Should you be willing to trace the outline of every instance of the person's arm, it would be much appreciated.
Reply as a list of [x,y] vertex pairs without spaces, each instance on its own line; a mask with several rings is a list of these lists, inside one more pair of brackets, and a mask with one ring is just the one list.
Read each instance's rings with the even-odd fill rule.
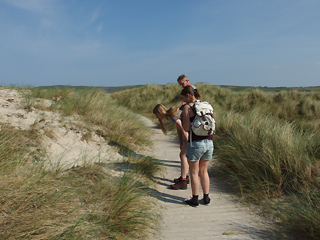
[[191,124],[190,119],[190,113],[192,110],[190,106],[189,105],[185,105],[187,106],[184,106],[182,114],[182,125],[185,132],[189,132]]
[[181,145],[182,143],[182,135],[183,137],[187,142],[188,138],[188,132],[187,132],[183,129],[181,120],[179,118],[175,123],[176,129],[177,127],[177,132],[179,137],[179,141]]

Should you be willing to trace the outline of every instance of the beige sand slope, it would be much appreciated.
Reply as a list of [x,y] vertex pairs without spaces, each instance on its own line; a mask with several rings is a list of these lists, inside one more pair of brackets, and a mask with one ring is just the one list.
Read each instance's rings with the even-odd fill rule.
[[[64,169],[79,165],[99,162],[104,163],[123,161],[124,157],[118,153],[118,149],[109,145],[104,138],[95,133],[98,129],[91,125],[91,129],[86,128],[85,124],[79,120],[77,116],[67,117],[63,117],[60,113],[43,110],[39,110],[43,108],[37,108],[25,109],[26,103],[20,92],[13,89],[8,89],[4,88],[0,90],[0,132],[2,126],[6,124],[22,130],[33,130],[38,132],[41,136],[41,148],[45,149],[44,159],[45,167],[55,169]],[[50,106],[53,101],[41,99],[37,99],[36,105],[41,106]],[[118,176],[123,173],[111,170],[110,174]],[[86,141],[86,135],[90,133],[90,141]]]

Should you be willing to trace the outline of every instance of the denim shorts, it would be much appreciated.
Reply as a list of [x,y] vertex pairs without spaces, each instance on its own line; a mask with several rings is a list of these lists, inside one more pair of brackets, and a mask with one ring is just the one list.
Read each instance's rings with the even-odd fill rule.
[[204,140],[194,141],[192,143],[192,147],[190,146],[190,142],[187,143],[187,147],[186,156],[188,160],[193,161],[199,161],[200,159],[201,158],[205,160],[211,160],[212,158],[214,148],[213,143],[213,141],[209,139],[202,139]]

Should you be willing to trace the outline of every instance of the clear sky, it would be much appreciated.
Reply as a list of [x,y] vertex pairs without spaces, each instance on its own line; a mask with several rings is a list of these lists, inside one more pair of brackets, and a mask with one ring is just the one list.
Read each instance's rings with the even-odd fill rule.
[[320,0],[0,0],[0,85],[35,86],[61,85],[86,86],[114,86],[175,83],[179,74],[186,74],[192,83],[203,82],[215,85],[258,86],[279,87],[320,86]]

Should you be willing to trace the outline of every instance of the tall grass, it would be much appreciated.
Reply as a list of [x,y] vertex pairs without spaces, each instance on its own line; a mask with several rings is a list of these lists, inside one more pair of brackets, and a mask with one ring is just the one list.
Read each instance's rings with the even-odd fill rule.
[[7,239],[140,239],[155,233],[159,217],[156,213],[155,203],[149,199],[149,193],[145,191],[145,186],[135,171],[128,171],[122,178],[109,177],[108,172],[100,166],[96,165],[79,166],[66,170],[45,170],[41,163],[35,163],[32,158],[39,152],[31,150],[39,147],[38,137],[29,131],[16,130],[9,127],[2,127],[0,138],[0,211],[0,239]]
[[[182,88],[177,85],[168,84],[164,86],[156,85],[148,85],[141,87],[133,89],[123,91],[115,92],[111,94],[112,98],[116,100],[117,103],[127,107],[131,110],[135,112],[143,115],[149,118],[155,122],[159,122],[158,121],[153,114],[152,111],[155,106],[160,103],[164,105],[168,108],[173,107],[178,107],[183,103],[179,95],[179,91],[180,93]],[[163,122],[166,128],[171,131],[175,131],[175,126],[170,122],[164,120]]]
[[[51,100],[54,102],[46,108],[51,111],[60,111],[66,116],[78,115],[82,121],[84,121],[88,127],[90,126],[96,128],[89,130],[97,131],[109,140],[115,142],[124,147],[134,150],[138,148],[143,148],[151,145],[150,130],[138,119],[136,115],[131,112],[125,107],[118,104],[108,95],[99,90],[86,90],[74,91],[70,89],[36,89],[30,89],[32,94],[26,94],[24,99],[46,99]],[[33,104],[32,107],[39,107],[39,103],[38,105]]]
[[162,173],[164,169],[163,170],[163,165],[157,160],[149,156],[145,157],[141,157],[139,158],[133,157],[129,157],[127,161],[129,165],[129,168],[133,170],[133,172],[145,177],[145,178],[149,180],[153,180],[153,177],[160,173]]
[[[233,92],[227,89],[207,84],[195,84],[203,96],[203,100],[210,102],[214,106],[217,131],[214,137],[215,149],[215,154],[225,175],[236,185],[244,198],[257,203],[262,203],[266,208],[275,210],[272,213],[280,218],[283,224],[293,233],[299,233],[306,237],[318,239],[320,235],[320,217],[318,209],[320,202],[319,194],[320,186],[320,133],[319,129],[320,123],[319,117],[320,113],[320,92],[281,91],[276,93],[262,91],[258,89],[246,92]],[[113,97],[126,106],[134,110],[147,115],[152,112],[152,107],[157,103],[162,103],[168,107],[180,105],[181,101],[179,96],[181,89],[176,85],[172,86],[168,85],[164,87],[152,85],[124,92],[113,93]],[[301,224],[299,219],[303,219],[305,223]],[[130,101],[125,97],[130,95]],[[145,97],[145,101],[141,100]]]
[[293,193],[289,194],[287,198],[283,198],[279,200],[272,202],[274,203],[270,206],[273,211],[274,216],[282,220],[282,224],[295,236],[291,239],[319,239],[320,237],[319,231],[320,217],[319,218],[320,212],[319,204],[320,200],[319,191],[310,191],[310,189],[306,189],[298,193]]
[[156,85],[147,85],[143,87],[133,89],[119,92],[112,93],[111,95],[113,99],[116,99],[119,104],[123,105],[136,112],[151,116],[153,107],[154,108],[159,102],[170,108],[173,104],[177,106],[182,103],[179,93],[182,89],[177,85],[168,84],[164,86]]
[[271,117],[266,117],[254,112],[243,116],[235,113],[231,112],[220,117],[221,121],[218,130],[219,134],[216,138],[217,152],[219,159],[225,166],[225,171],[239,184],[239,188],[243,191],[252,194],[259,194],[258,199],[266,197],[278,197],[285,193],[293,191],[299,191],[305,188],[314,186],[314,179],[319,177],[315,167],[317,160],[310,150],[313,141],[313,137],[295,130],[291,124],[281,122]]
[[[41,146],[41,137],[37,129],[23,130],[14,129],[8,125],[2,125],[0,131],[0,239],[143,239],[157,232],[159,218],[155,202],[151,197],[151,193],[146,191],[153,177],[161,171],[161,167],[157,161],[149,157],[131,156],[129,160],[128,168],[123,176],[117,178],[109,176],[109,170],[99,165],[84,165],[63,170],[57,166],[49,170],[44,167],[45,150]],[[148,129],[142,125],[135,115],[122,106],[117,105],[111,97],[99,91],[82,91],[76,92],[69,89],[53,89],[49,90],[29,89],[29,92],[24,89],[25,95],[23,106],[27,111],[33,111],[37,108],[48,111],[58,111],[67,116],[79,116],[74,119],[85,121],[85,128],[103,136],[109,141],[114,141],[129,151],[150,145]],[[50,101],[43,102],[43,98]]]

